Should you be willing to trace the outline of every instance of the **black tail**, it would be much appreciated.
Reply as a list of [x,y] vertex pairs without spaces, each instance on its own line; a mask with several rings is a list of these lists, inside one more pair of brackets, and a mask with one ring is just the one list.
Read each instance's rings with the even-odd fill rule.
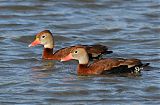
[[127,73],[140,74],[142,69],[144,68],[142,67],[145,67],[149,65],[149,63],[145,63],[147,64],[142,64],[134,66],[130,68],[129,69],[127,65],[122,65],[118,67],[116,67],[111,70],[107,70],[102,74],[122,74]]
[[151,63],[146,63],[144,64],[136,65],[130,68],[127,69],[132,73],[140,73],[141,71],[142,69],[143,71],[143,67],[145,67],[149,65]]
[[110,54],[114,52],[112,51],[106,51],[106,54]]
[[141,66],[144,67],[145,67],[149,65],[151,63],[146,63]]

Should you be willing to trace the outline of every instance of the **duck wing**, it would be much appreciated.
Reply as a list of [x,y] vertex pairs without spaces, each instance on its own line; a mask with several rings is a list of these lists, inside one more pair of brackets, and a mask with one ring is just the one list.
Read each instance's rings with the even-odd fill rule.
[[108,48],[106,46],[100,45],[77,45],[73,46],[67,47],[57,50],[54,54],[54,57],[57,57],[55,58],[60,59],[66,56],[76,47],[81,47],[85,48],[89,56],[90,60],[95,59],[99,59],[102,54],[108,54],[112,53],[112,51],[108,51]]
[[142,64],[140,60],[138,59],[132,59],[116,58],[107,58],[109,59],[104,59],[95,61],[93,64],[89,65],[89,68],[93,70],[98,74],[114,74],[123,73],[127,73],[138,72],[136,71],[140,72],[141,71],[141,67],[147,66],[149,64]]

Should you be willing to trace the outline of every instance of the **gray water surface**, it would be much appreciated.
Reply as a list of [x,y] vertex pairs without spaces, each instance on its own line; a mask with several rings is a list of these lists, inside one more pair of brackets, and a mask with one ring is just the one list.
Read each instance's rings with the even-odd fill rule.
[[[53,104],[62,105],[107,105],[105,104],[114,105],[120,104],[123,105],[147,105],[160,104],[160,0],[25,0],[1,0],[0,3],[0,76],[0,105],[49,105]],[[107,46],[115,52],[110,55],[106,55],[103,57],[115,57],[136,58],[140,59],[144,62],[149,62],[151,66],[142,71],[142,76],[77,76],[76,70],[77,62],[73,61],[64,63],[56,61],[42,60],[41,57],[43,47],[39,46],[32,48],[28,48],[28,45],[33,41],[36,34],[45,29],[50,29],[55,38],[55,50],[68,46],[78,44],[102,44]]]

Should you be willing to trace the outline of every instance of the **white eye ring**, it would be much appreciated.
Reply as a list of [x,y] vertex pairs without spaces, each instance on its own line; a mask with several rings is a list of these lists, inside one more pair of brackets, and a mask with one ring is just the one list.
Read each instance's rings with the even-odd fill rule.
[[42,38],[44,39],[45,37],[43,34]]
[[79,51],[74,51],[75,54],[79,53],[77,52]]

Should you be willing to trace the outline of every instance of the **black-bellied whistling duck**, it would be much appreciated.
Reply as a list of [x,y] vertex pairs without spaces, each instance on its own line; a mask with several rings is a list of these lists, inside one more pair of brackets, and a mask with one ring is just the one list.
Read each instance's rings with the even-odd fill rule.
[[78,60],[79,62],[78,68],[76,69],[78,69],[77,73],[79,74],[77,75],[92,75],[105,74],[110,73],[108,74],[123,73],[128,73],[141,72],[139,71],[143,68],[142,67],[149,65],[149,63],[144,64],[143,65],[139,59],[131,59],[115,58],[107,58],[99,60],[94,61],[92,64],[89,64],[89,60],[88,55],[85,49],[86,48],[80,47],[74,47],[70,53],[65,57],[60,60],[63,61],[67,61],[73,59]]
[[36,39],[29,45],[29,47],[38,45],[39,44],[45,45],[44,46],[44,48],[42,56],[43,59],[58,60],[59,60],[64,57],[68,55],[73,48],[77,46],[80,46],[86,49],[88,54],[89,54],[90,59],[98,58],[103,54],[107,54],[112,53],[112,51],[108,51],[108,48],[106,46],[100,45],[79,45],[67,47],[63,48],[59,50],[54,53],[53,54],[54,43],[54,39],[51,32],[49,30],[45,30],[43,31],[42,31],[36,35]]

